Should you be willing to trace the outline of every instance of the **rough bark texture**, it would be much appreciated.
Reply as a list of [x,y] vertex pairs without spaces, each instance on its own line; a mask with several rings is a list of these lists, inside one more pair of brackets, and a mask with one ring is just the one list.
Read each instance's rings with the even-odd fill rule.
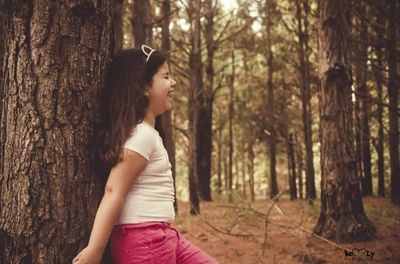
[[190,207],[190,214],[196,214],[200,213],[200,205],[198,189],[197,166],[197,161],[196,152],[197,142],[198,105],[198,95],[203,87],[201,67],[201,58],[200,35],[201,31],[200,22],[201,0],[189,1],[189,13],[191,25],[190,36],[191,47],[189,60],[190,74],[189,103],[188,107],[189,127],[189,158],[189,185]]
[[320,99],[319,103],[320,113],[321,170],[322,175],[321,188],[321,212],[314,232],[328,239],[338,242],[350,242],[367,240],[375,237],[375,228],[365,214],[361,198],[360,187],[360,180],[357,176],[356,169],[352,123],[351,79],[348,62],[348,33],[350,25],[349,13],[350,8],[347,0],[334,1],[330,0],[320,0],[320,20],[319,45],[320,49],[319,58],[319,72],[321,80]]
[[111,54],[111,1],[56,1],[34,0],[32,1],[8,1],[6,6],[5,31],[6,50],[5,57],[4,103],[1,110],[0,143],[1,149],[0,158],[0,206],[1,210],[0,223],[0,259],[12,263],[69,263],[75,254],[87,244],[90,231],[102,191],[99,181],[94,177],[89,161],[93,132],[98,119],[100,87],[105,66]]
[[211,157],[212,149],[212,118],[213,92],[214,68],[213,64],[215,47],[214,46],[214,19],[213,0],[208,0],[204,2],[205,12],[205,17],[206,21],[205,30],[205,38],[207,51],[206,74],[206,82],[199,99],[199,113],[197,150],[199,187],[200,198],[206,201],[212,201],[210,182],[211,178],[211,171],[212,161]]
[[134,0],[133,7],[133,12],[132,23],[134,42],[135,47],[139,47],[144,44],[151,46],[152,44],[152,27],[151,8],[149,0]]
[[[305,147],[306,183],[306,198],[311,199],[316,199],[315,180],[315,176],[313,163],[312,138],[311,107],[310,102],[310,64],[308,56],[308,36],[307,27],[303,28],[303,19],[305,25],[308,25],[307,15],[308,6],[307,1],[296,0],[296,13],[298,29],[298,36],[299,40],[298,45],[298,53],[300,65],[299,69],[300,73],[302,111],[303,131]],[[302,17],[303,9],[305,10],[304,20]],[[303,8],[301,2],[303,3]]]
[[399,3],[395,0],[389,0],[387,5],[389,17],[388,26],[388,37],[387,50],[388,64],[389,78],[388,82],[389,108],[389,143],[390,163],[391,185],[391,201],[394,203],[400,203],[400,174],[399,151],[399,130],[397,108],[398,110],[398,97],[399,89],[397,79],[398,78],[397,63],[396,38],[396,20],[398,17],[396,13]]

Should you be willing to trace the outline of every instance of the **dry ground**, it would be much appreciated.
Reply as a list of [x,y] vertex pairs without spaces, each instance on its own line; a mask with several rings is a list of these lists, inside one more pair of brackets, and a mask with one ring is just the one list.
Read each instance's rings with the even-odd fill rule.
[[[400,263],[400,207],[392,204],[388,199],[376,198],[367,198],[363,199],[365,209],[368,217],[372,220],[376,227],[378,236],[375,240],[368,242],[341,245],[331,244],[311,235],[312,230],[317,220],[319,212],[319,200],[312,206],[305,200],[290,201],[284,195],[270,211],[266,245],[263,257],[262,254],[265,231],[265,215],[271,206],[272,201],[257,201],[250,204],[243,202],[228,203],[219,201],[215,202],[202,203],[200,216],[190,216],[189,211],[189,206],[187,202],[178,202],[179,212],[174,224],[187,238],[213,256],[222,264],[284,263]],[[366,250],[374,254],[372,258],[366,256],[365,251],[353,251],[355,255],[345,257],[345,248],[350,252],[353,248]]]

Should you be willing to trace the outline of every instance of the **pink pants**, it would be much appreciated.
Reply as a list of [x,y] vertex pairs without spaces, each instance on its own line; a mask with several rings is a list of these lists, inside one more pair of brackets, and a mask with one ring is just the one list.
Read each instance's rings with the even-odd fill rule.
[[218,262],[200,249],[189,242],[174,228],[168,223],[157,222],[148,222],[150,223],[118,225],[114,227],[110,239],[111,251],[113,263],[124,264],[142,263],[145,264],[217,264]]

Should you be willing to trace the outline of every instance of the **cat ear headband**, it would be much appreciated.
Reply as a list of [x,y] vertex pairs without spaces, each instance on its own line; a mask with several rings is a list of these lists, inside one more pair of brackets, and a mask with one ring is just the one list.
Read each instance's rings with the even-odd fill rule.
[[149,60],[151,55],[151,54],[156,50],[146,45],[142,45],[141,48],[143,53],[147,56],[146,61],[147,63],[148,61]]

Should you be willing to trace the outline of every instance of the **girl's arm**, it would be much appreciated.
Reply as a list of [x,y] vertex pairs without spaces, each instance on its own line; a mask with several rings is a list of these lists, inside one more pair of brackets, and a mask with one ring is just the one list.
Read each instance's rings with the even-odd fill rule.
[[123,149],[123,154],[122,161],[115,165],[111,170],[105,187],[105,191],[97,212],[93,226],[88,246],[81,251],[72,261],[73,264],[90,263],[100,263],[103,253],[112,230],[115,223],[117,221],[123,207],[124,201],[127,194],[135,180],[137,178],[147,165],[148,161],[142,156],[135,152],[127,149]]

